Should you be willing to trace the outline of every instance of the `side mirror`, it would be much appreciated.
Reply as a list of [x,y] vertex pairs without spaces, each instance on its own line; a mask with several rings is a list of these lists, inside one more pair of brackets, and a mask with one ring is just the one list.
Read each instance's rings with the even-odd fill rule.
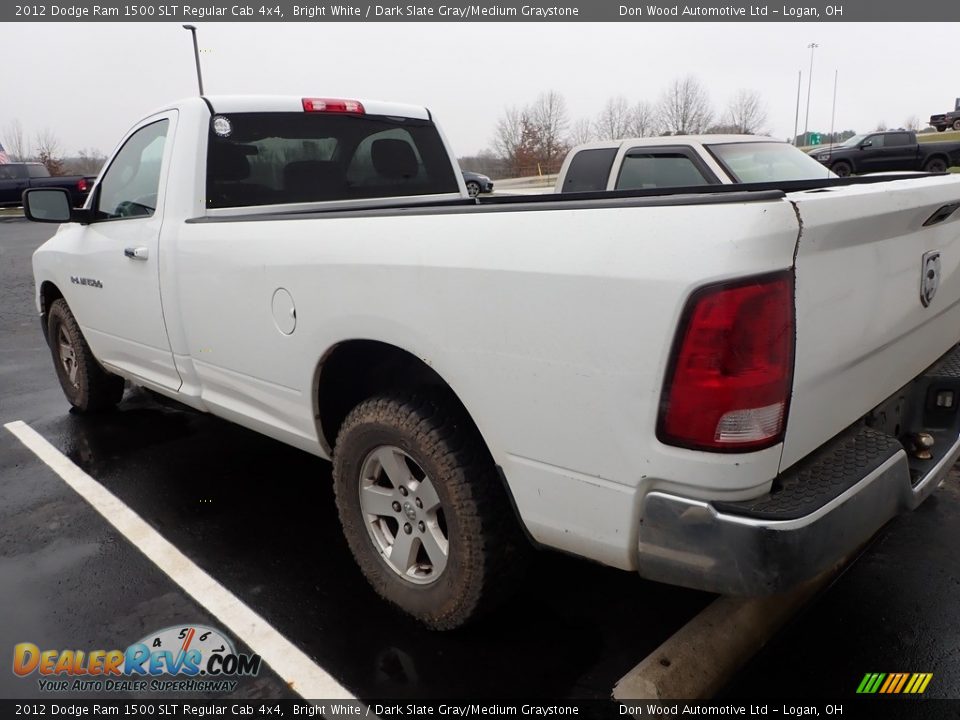
[[872,147],[873,144],[871,140],[865,140],[859,145],[860,149],[869,148],[867,147]]
[[22,202],[26,218],[32,221],[51,223],[65,223],[73,221],[86,221],[80,217],[83,211],[75,211],[71,206],[71,197],[68,191],[62,188],[35,188],[24,190],[22,197]]

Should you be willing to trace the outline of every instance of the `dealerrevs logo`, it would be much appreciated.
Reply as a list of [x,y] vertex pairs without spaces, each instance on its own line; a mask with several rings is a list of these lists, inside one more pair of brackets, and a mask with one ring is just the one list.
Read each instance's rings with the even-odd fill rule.
[[232,691],[237,684],[236,676],[253,676],[259,673],[261,659],[259,655],[237,653],[232,642],[220,630],[200,625],[169,627],[151,634],[123,649],[106,650],[42,649],[34,643],[25,642],[15,645],[13,656],[13,672],[20,677],[38,676],[39,690],[51,692],[84,690],[89,691]]

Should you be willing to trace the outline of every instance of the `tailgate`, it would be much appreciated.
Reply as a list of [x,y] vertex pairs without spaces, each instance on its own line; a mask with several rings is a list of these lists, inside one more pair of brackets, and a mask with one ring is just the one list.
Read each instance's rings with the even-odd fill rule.
[[[786,469],[849,426],[926,369],[960,339],[960,209],[936,224],[924,225],[941,207],[960,202],[960,178],[938,176],[788,195],[799,215],[802,227],[796,259],[796,314],[797,334],[794,385],[780,469]],[[934,276],[922,283],[925,272]]]

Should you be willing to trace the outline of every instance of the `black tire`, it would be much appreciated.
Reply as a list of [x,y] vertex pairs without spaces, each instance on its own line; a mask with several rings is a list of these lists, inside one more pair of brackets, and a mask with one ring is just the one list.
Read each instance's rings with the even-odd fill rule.
[[852,174],[852,166],[847,161],[838,161],[832,165],[830,169],[837,175],[841,177],[846,177]]
[[470,197],[476,197],[481,193],[481,188],[479,183],[475,181],[467,181],[466,186],[467,190]]
[[924,172],[942,173],[947,171],[947,163],[945,159],[941,157],[933,157],[926,161],[923,168]]
[[[337,505],[345,536],[356,560],[370,584],[385,599],[434,630],[447,630],[459,627],[493,608],[513,591],[519,581],[529,549],[485,444],[461,407],[453,399],[438,395],[388,394],[366,400],[351,411],[339,431],[334,452],[333,473]],[[403,534],[409,535],[413,558],[406,575],[391,565],[391,557]],[[429,533],[444,532],[448,550],[439,573],[428,551]],[[372,487],[382,495],[386,492],[382,515],[370,514],[362,507],[361,493]],[[435,490],[436,522],[424,525],[428,507],[419,502],[427,484]],[[396,484],[383,469],[391,457],[405,463],[394,470],[404,478]],[[391,544],[383,528],[395,533]],[[401,510],[396,511],[398,501],[405,500]],[[378,459],[387,452],[385,465]],[[405,484],[409,492],[402,492],[399,485]]]
[[960,131],[960,119],[956,119],[952,124],[952,128],[955,130]]
[[942,132],[946,131],[947,127],[948,126],[936,126],[935,128],[938,132]]
[[81,412],[97,412],[113,408],[122,398],[124,390],[124,379],[105,371],[93,356],[72,313],[65,300],[61,298],[52,303],[48,312],[47,325],[47,335],[55,369],[63,391],[71,405]]

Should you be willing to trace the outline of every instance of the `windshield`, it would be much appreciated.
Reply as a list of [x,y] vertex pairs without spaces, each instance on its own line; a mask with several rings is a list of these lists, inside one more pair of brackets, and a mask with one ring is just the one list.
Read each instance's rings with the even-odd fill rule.
[[707,146],[709,150],[738,183],[751,183],[810,180],[837,177],[819,162],[792,145],[779,142],[743,142]]

